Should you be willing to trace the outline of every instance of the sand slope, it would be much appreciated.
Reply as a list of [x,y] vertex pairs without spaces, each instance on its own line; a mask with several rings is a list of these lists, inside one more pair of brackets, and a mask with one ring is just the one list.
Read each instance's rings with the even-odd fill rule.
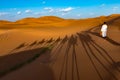
[[[0,38],[0,70],[0,80],[120,80],[120,40],[119,36],[120,32],[119,27],[120,18],[119,15],[112,15],[107,17],[103,16],[96,18],[80,20],[65,20],[57,18],[55,23],[51,22],[49,22],[43,25],[56,25],[53,27],[48,26],[36,28],[29,28],[30,27],[28,24],[27,28],[21,27],[23,28],[17,28],[13,27],[13,29],[7,30],[2,28]],[[109,27],[108,30],[108,35],[105,39],[101,37],[100,32],[100,25],[103,21],[107,21]],[[43,22],[47,18],[47,20],[52,20],[47,17],[43,18],[42,17]],[[60,23],[64,23],[63,26],[65,27],[59,27]],[[18,22],[14,23],[15,24]]]

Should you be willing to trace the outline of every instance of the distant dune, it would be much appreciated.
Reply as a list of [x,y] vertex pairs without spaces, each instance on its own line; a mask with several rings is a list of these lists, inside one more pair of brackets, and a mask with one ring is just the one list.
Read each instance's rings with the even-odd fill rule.
[[33,24],[31,23],[42,24],[46,24],[58,22],[65,20],[63,19],[58,17],[52,16],[43,16],[45,17],[35,18],[25,18],[21,20],[16,21],[15,23],[22,23],[20,24],[24,23],[22,24],[26,23],[29,24],[29,23]]
[[[58,17],[52,16],[46,16],[38,18],[26,18],[19,20],[15,22],[4,21],[0,20],[0,80],[120,80],[120,15],[118,14],[112,14],[114,15],[106,16],[102,16],[94,18],[80,19],[63,19]],[[102,38],[100,33],[101,25],[102,25],[104,21],[106,21],[108,26],[107,38]]]
[[113,14],[115,15],[106,16],[102,16],[94,18],[82,19],[63,19],[58,17],[52,16],[46,16],[38,18],[31,18],[33,17],[29,18],[25,18],[20,20],[18,20],[15,22],[4,21],[0,21],[0,28],[3,29],[1,28],[6,29],[8,29],[13,28],[11,29],[16,28],[27,28],[38,27],[36,28],[43,27],[90,27],[101,24],[105,21],[109,21],[117,17],[120,17],[120,15],[118,14]]

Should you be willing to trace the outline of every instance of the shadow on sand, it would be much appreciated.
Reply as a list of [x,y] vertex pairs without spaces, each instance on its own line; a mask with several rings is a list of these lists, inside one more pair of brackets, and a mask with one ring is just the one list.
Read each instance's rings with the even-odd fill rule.
[[[5,56],[0,57],[0,77],[2,77],[9,73],[22,67],[25,66],[25,65],[30,63],[34,61],[38,58],[43,55],[45,55],[44,58],[41,59],[40,62],[41,63],[45,64],[43,63],[49,63],[50,57],[50,52],[51,50],[49,48],[45,47],[42,48],[39,48],[31,50],[23,51],[16,53]],[[46,76],[47,75],[48,72],[46,72]],[[48,75],[52,75],[50,74],[48,74]],[[54,78],[50,79],[53,80],[53,79]],[[45,58],[46,57],[48,58]]]
[[[65,43],[67,42],[68,39],[68,37],[66,36],[63,39],[60,39],[60,37],[55,41],[55,43],[59,43],[55,49],[54,51],[54,54],[53,53],[51,57],[53,60],[56,60],[58,57],[60,55],[58,53],[60,53],[61,50]],[[52,62],[52,63],[50,64],[51,66],[54,65],[55,61]],[[59,42],[60,42],[60,43]]]
[[[86,52],[86,53],[88,56],[91,62],[91,63],[96,71],[96,72],[100,78],[102,80],[109,80],[113,79],[118,80],[115,74],[106,66],[105,65],[102,61],[100,57],[96,55],[98,53],[96,53],[92,50],[91,45],[94,49],[95,47],[95,49],[102,58],[110,65],[111,65],[111,68],[115,62],[116,63],[112,58],[107,52],[108,51],[104,51],[106,50],[104,49],[95,42],[94,43],[94,39],[93,41],[91,37],[87,32],[82,32],[84,33],[77,33],[82,44],[82,45],[84,48]],[[109,75],[106,79],[104,78],[103,77],[98,68],[97,69],[97,65],[95,65],[94,60],[93,61],[92,56],[96,59],[99,64],[104,68]],[[119,71],[118,66],[114,65],[114,66],[116,70],[116,71],[120,72],[120,69]]]
[[[60,74],[58,80],[68,80],[68,76],[66,75],[71,74],[71,78],[72,80],[76,79],[74,75],[75,73],[77,76],[77,80],[80,80],[79,70],[78,69],[78,65],[76,53],[75,47],[78,45],[77,42],[77,36],[73,35],[72,34],[69,38],[65,37],[61,43],[63,44],[61,47],[66,43],[67,43],[67,45],[64,56],[62,57],[64,57],[63,60],[62,64],[61,65],[61,69]],[[72,57],[71,55],[72,59],[71,57],[72,61],[72,63],[73,64],[69,65],[68,61],[69,63],[69,59],[70,55],[69,57],[70,53],[69,52],[72,47],[72,54],[71,52]],[[68,72],[69,66],[72,66],[71,67],[71,73]]]
[[[117,46],[120,46],[120,43],[117,42],[113,40],[108,37],[104,38],[102,39],[104,39],[108,41],[110,43]],[[100,35],[100,34],[96,32],[86,31],[91,34],[99,37],[102,38]]]

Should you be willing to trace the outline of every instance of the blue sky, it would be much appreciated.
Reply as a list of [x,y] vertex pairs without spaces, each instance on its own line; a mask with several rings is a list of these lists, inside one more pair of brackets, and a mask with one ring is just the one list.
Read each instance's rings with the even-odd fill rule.
[[83,18],[94,17],[103,15],[118,14],[120,13],[120,0],[85,0],[87,1],[83,0],[0,0],[0,20],[4,20],[15,21],[22,18],[31,17],[49,16],[58,16],[64,18],[78,18],[76,19]]

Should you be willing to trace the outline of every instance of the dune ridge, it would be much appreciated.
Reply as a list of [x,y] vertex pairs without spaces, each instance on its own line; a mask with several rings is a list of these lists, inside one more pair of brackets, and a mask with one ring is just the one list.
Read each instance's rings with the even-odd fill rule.
[[[76,19],[60,19],[62,18],[48,16],[40,18],[28,18],[20,20],[15,22],[11,22],[7,24],[6,22],[2,22],[5,24],[0,24],[0,32],[1,30],[0,37],[0,80],[120,80],[120,38],[119,36],[120,32],[119,28],[120,16],[119,14],[113,14],[115,15],[106,16],[102,16],[94,18],[82,19],[74,20]],[[108,26],[107,38],[102,38],[100,34],[101,24],[105,21],[106,21]],[[39,20],[45,22],[43,23],[39,22]],[[44,50],[45,48],[45,51],[41,51]]]

